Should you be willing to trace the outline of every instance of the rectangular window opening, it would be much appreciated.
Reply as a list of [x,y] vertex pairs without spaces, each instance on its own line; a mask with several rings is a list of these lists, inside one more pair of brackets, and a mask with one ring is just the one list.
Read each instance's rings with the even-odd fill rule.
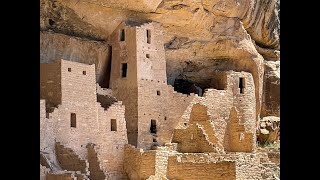
[[120,34],[120,41],[125,41],[125,30],[123,29],[121,29]]
[[239,79],[239,83],[240,93],[243,94],[244,92],[245,85],[245,81],[244,78],[240,77]]
[[157,95],[160,96],[160,94],[161,94],[159,90],[157,90]]
[[75,113],[71,113],[71,127],[76,128],[76,114]]
[[117,131],[117,126],[116,119],[111,119],[111,131]]
[[68,72],[71,72],[71,68],[68,68]]
[[157,133],[156,120],[151,120],[150,131],[150,133],[155,134]]
[[86,75],[86,71],[83,71],[83,75]]
[[151,31],[149,30],[147,30],[147,43],[150,44],[151,42]]
[[150,54],[146,54],[146,58],[150,58]]
[[123,78],[127,77],[127,63],[123,63],[122,66],[122,76]]

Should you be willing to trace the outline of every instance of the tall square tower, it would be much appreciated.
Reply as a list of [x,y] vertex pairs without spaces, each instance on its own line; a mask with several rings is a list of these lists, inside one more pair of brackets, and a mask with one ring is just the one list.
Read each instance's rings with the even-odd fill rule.
[[167,93],[167,83],[165,53],[163,39],[163,35],[160,24],[154,22],[141,24],[134,22],[122,22],[110,36],[110,40],[112,47],[112,56],[110,82],[109,86],[113,91],[114,95],[125,104],[126,111],[125,113],[126,117],[129,143],[141,148],[149,147],[153,141],[150,134],[152,125],[155,126],[158,119],[166,119]]

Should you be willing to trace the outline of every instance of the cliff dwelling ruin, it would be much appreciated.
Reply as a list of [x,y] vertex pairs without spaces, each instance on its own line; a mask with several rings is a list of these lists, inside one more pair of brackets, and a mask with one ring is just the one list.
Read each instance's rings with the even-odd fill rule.
[[271,176],[266,173],[277,167],[277,163],[270,159],[267,152],[258,151],[256,142],[258,125],[257,112],[257,102],[261,98],[257,96],[254,76],[251,72],[228,69],[211,69],[205,80],[198,76],[198,81],[191,81],[195,74],[184,73],[177,77],[172,85],[168,84],[166,57],[163,28],[161,24],[155,22],[141,23],[126,21],[119,24],[108,38],[108,56],[101,69],[96,63],[83,63],[68,59],[57,59],[53,61],[40,63],[40,162],[41,178],[48,180],[80,179],[105,180],[116,180],[129,179],[134,180],[147,179],[151,180],[172,179],[192,180],[197,179],[235,179],[239,180],[256,179],[266,179]]

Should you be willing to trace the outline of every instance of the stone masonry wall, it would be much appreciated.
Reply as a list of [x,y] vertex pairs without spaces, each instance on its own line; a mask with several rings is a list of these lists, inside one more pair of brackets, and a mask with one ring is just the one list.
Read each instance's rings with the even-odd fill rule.
[[[135,28],[127,27],[126,28],[122,22],[115,30],[110,37],[110,41],[112,45],[112,63],[110,81],[110,87],[113,92],[113,96],[115,96],[118,100],[122,101],[126,108],[125,114],[126,120],[126,124],[129,144],[137,145],[138,125],[138,112],[137,107],[138,101],[137,72],[136,49],[136,32]],[[122,64],[127,62],[127,76],[122,78]],[[120,32],[123,28],[125,32],[125,41],[120,41]]]
[[[151,22],[153,23],[147,23],[136,27],[136,32],[137,64],[137,75],[138,81],[144,79],[163,82],[167,81],[166,71],[166,67],[165,52],[163,40],[163,33],[161,29],[161,25],[157,23]],[[146,36],[149,35],[150,38]],[[148,42],[148,38],[149,39],[149,43]]]
[[[219,143],[224,146],[225,150],[229,150],[230,143],[229,140],[229,130],[228,128],[230,111],[232,107],[236,108],[240,122],[243,126],[243,133],[252,133],[248,139],[247,137],[248,143],[252,143],[250,151],[254,151],[255,147],[254,141],[250,139],[255,138],[256,132],[255,109],[255,103],[254,84],[251,73],[242,72],[226,71],[227,81],[227,87],[225,90],[207,89],[203,96],[203,97],[196,96],[188,106],[181,117],[181,119],[177,128],[181,129],[185,129],[188,125],[193,105],[198,103],[207,107],[210,120],[214,125],[215,132]],[[245,84],[244,93],[240,95],[239,82],[239,77],[244,77]]]
[[199,104],[195,104],[192,109],[189,122],[186,129],[175,129],[174,134],[172,140],[173,143],[178,143],[178,151],[181,152],[195,153],[198,152],[219,152],[223,151],[223,148],[216,137],[215,128],[212,122],[211,124],[210,118],[207,112],[207,107],[203,105]]
[[[96,84],[94,78],[94,66],[87,65],[83,66],[73,62],[63,63],[62,71],[66,70],[62,77],[62,83],[63,99],[62,104],[51,113],[49,113],[49,118],[41,119],[42,123],[41,128],[41,150],[45,149],[47,151],[54,152],[54,143],[59,142],[67,148],[71,149],[82,159],[87,159],[87,150],[86,145],[89,143],[94,143],[101,147],[97,152],[99,161],[104,172],[111,178],[118,178],[123,176],[123,151],[124,145],[128,143],[127,138],[124,114],[125,109],[121,101],[116,102],[110,106],[107,110],[100,106],[100,103],[96,102]],[[75,113],[76,127],[71,127],[71,113]],[[111,119],[116,119],[116,127],[117,127],[115,131],[111,131]],[[42,110],[44,106],[44,100],[40,101]],[[81,74],[83,70],[86,70],[86,75]],[[68,67],[71,67],[71,72],[68,72]],[[89,70],[93,67],[93,71]],[[42,111],[42,118],[43,116],[43,109]],[[78,96],[82,98],[77,98]]]
[[192,180],[196,179],[229,180],[236,180],[236,173],[235,162],[230,161],[214,162],[206,161],[206,157],[200,154],[187,154],[189,155],[170,156],[168,160],[168,170],[167,177],[170,179],[177,179]]
[[229,121],[229,122],[226,129],[228,133],[227,133],[225,138],[227,138],[229,142],[229,146],[226,148],[228,151],[235,152],[251,152],[253,148],[254,149],[253,145],[255,145],[255,137],[253,137],[253,133],[247,133],[244,126],[240,121],[237,111],[233,106],[230,112]]
[[[220,154],[222,153],[179,153],[167,147],[158,147],[157,150],[144,150],[135,148],[130,145],[126,145],[125,150],[125,159],[127,163],[125,165],[125,171],[130,179],[154,179],[188,179],[192,180],[197,179],[218,179],[222,180],[229,179],[245,180],[250,179],[262,179],[260,158],[267,157],[267,153],[263,154],[241,153],[243,152]],[[150,164],[140,163],[142,162],[147,162]],[[153,162],[150,162],[151,158]]]
[[[181,116],[185,110],[185,109],[194,97],[194,95],[187,95],[175,92],[172,86],[167,85],[165,82],[152,80],[142,79],[144,80],[139,81],[138,92],[138,107],[139,112],[138,116],[139,120],[138,129],[139,135],[138,142],[139,148],[150,149],[153,143],[153,139],[155,138],[157,143],[160,145],[171,142],[172,135],[175,128],[177,126]],[[156,136],[150,133],[151,120],[156,120],[156,127],[157,131]]]
[[198,127],[200,126],[196,124],[192,124],[186,129],[176,129],[173,136],[172,141],[174,143],[178,143],[177,147],[177,151],[179,152],[186,153],[192,153],[211,152],[217,152],[213,145],[209,140],[208,135],[204,133],[204,128]]
[[96,84],[95,69],[95,65],[90,65],[74,62],[62,60],[61,63],[61,86],[62,100],[62,104],[69,103],[77,103],[81,102],[81,106],[91,106],[96,103],[97,99],[96,94]]
[[80,157],[76,154],[75,154],[73,150],[69,148],[65,148],[64,146],[59,143],[56,143],[55,146],[56,156],[60,166],[61,166],[62,169],[70,171],[79,171],[82,173],[86,174],[88,171],[88,165],[89,165],[87,161],[83,159],[79,158]]
[[155,150],[149,151],[145,151],[141,149],[137,149],[135,148],[131,145],[126,145],[125,148],[125,162],[124,167],[125,171],[129,178],[130,179],[135,180],[142,179],[146,179],[150,176],[155,174],[155,162],[156,152]]

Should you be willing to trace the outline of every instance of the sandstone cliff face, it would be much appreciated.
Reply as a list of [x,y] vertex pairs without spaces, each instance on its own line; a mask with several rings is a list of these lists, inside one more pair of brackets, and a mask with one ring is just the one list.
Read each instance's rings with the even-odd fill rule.
[[[279,61],[280,49],[279,39],[280,35],[280,0],[274,0],[143,0],[44,0],[40,0],[40,26],[42,31],[52,30],[59,33],[94,40],[86,43],[77,43],[69,37],[47,33],[41,35],[42,54],[41,61],[48,62],[54,59],[64,57],[76,61],[101,64],[97,66],[97,79],[101,78],[103,69],[102,65],[106,62],[108,57],[107,38],[123,20],[132,20],[142,22],[153,21],[160,22],[163,26],[167,65],[168,84],[173,85],[176,78],[181,77],[200,84],[211,77],[206,74],[210,69],[244,71],[252,73],[255,82],[257,102],[257,116],[279,115],[277,108],[279,104],[279,88],[273,84],[279,77],[272,75],[274,70],[269,68],[267,61]],[[83,50],[90,46],[90,53]],[[100,43],[96,41],[103,41],[101,45],[88,45]]]

